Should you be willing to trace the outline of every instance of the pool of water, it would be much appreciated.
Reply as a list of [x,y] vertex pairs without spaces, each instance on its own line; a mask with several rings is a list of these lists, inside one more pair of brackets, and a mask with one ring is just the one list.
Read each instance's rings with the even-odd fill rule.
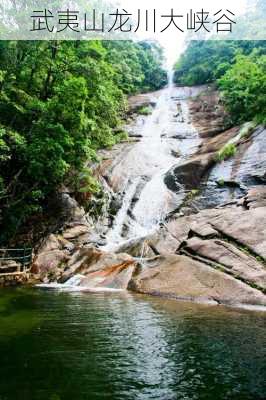
[[165,400],[237,400],[261,400],[266,398],[265,364],[266,348],[266,334],[265,327],[266,313],[218,307],[202,306],[122,292],[118,293],[65,293],[46,291],[42,289],[1,289],[0,294],[0,400],[79,400],[83,399],[146,400],[152,399]]

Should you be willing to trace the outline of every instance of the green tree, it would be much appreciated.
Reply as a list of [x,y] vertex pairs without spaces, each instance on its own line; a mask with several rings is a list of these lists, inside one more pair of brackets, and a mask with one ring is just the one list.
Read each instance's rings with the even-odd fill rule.
[[52,41],[46,42],[0,41],[0,223],[0,240],[4,240],[12,236],[30,217],[46,208],[48,199],[53,196],[61,184],[73,184],[74,189],[91,192],[96,191],[100,188],[88,169],[84,171],[84,165],[91,160],[96,160],[96,149],[112,146],[122,136],[115,134],[115,128],[120,125],[126,109],[126,99],[128,95],[161,88],[166,83],[166,74],[162,67],[162,51],[155,43],[134,43],[130,41],[117,42],[85,41]]
[[224,101],[235,121],[240,122],[247,121],[254,118],[259,122],[266,122],[266,55],[257,56],[256,52],[249,56],[239,55],[236,58],[236,62],[225,74],[219,81],[219,86],[222,91]]

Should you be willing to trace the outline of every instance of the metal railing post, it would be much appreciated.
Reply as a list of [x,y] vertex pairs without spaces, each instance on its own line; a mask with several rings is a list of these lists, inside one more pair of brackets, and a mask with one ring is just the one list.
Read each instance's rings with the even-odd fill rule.
[[[27,271],[27,267],[31,265],[32,259],[32,248],[27,248],[24,246],[23,248],[15,249],[0,249],[0,262],[10,261],[19,262],[21,266],[16,268],[17,273],[23,273]],[[0,275],[2,274],[0,269]],[[6,274],[6,272],[3,273]]]
[[22,267],[23,271],[21,272],[25,272],[25,247],[24,245],[23,256]]

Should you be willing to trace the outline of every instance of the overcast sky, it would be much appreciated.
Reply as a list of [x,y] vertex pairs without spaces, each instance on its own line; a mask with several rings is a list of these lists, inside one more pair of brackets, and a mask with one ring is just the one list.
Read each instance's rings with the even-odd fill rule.
[[[198,12],[202,9],[209,12],[211,16],[218,11],[227,9],[231,11],[236,15],[242,14],[245,10],[248,3],[250,3],[250,0],[181,0],[183,1],[175,0],[120,0],[119,2],[122,8],[126,9],[127,12],[133,12],[138,9],[143,10],[151,10],[156,9],[157,15],[162,15],[169,14],[172,7],[179,15],[185,15],[185,22],[187,14],[192,8],[193,12]],[[158,32],[155,36],[162,45],[164,47],[168,65],[172,67],[178,56],[182,51],[184,47],[185,33],[180,32],[174,27],[169,27],[165,32],[161,33]],[[141,35],[142,38],[149,39],[149,35],[145,31]],[[166,26],[168,22],[166,18],[165,20]]]

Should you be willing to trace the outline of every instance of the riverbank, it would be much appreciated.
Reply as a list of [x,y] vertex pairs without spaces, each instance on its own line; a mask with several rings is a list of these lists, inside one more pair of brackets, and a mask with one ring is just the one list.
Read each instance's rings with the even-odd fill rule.
[[[67,282],[71,277],[80,276],[75,282],[79,289],[110,288],[119,288],[183,300],[215,304],[244,305],[266,305],[265,289],[266,285],[265,259],[266,237],[265,227],[266,195],[265,181],[266,151],[263,141],[265,130],[260,126],[230,127],[218,94],[213,87],[177,88],[171,86],[157,93],[137,99],[132,103],[141,108],[141,100],[154,108],[150,115],[137,117],[127,127],[131,141],[114,146],[113,150],[101,152],[102,161],[94,172],[101,181],[105,191],[104,206],[98,219],[93,219],[66,191],[62,193],[63,209],[68,218],[64,227],[48,236],[39,248],[31,271],[33,280],[37,282]],[[226,154],[228,148],[234,149],[232,154]]]

